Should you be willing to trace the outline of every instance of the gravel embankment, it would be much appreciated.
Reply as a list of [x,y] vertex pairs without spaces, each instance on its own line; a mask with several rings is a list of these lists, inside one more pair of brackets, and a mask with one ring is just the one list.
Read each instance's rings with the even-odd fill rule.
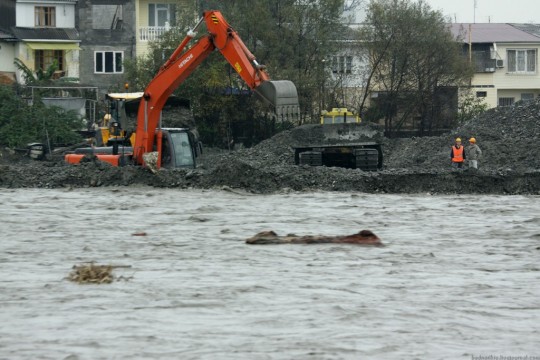
[[[305,126],[282,132],[252,148],[226,152],[209,149],[199,160],[199,166],[194,170],[163,170],[154,175],[148,169],[132,166],[115,168],[103,163],[87,163],[75,166],[65,164],[61,161],[50,161],[40,162],[23,159],[4,151],[0,159],[0,188],[40,187],[52,188],[63,187],[151,185],[157,187],[200,188],[212,188],[217,187],[236,188],[258,193],[269,193],[281,191],[308,191],[319,190],[406,193],[522,194],[540,194],[540,100],[504,108],[493,109],[447,134],[439,137],[427,137],[407,139],[382,139],[385,159],[385,165],[381,171],[375,172],[338,168],[295,166],[293,146],[299,142],[316,142],[320,140],[320,126]],[[450,165],[450,147],[457,136],[461,137],[466,145],[468,137],[474,136],[484,154],[479,163],[479,170],[453,171]]]

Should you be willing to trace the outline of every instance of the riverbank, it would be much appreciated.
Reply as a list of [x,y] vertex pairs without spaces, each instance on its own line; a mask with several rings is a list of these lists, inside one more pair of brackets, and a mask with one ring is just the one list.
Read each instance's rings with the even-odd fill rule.
[[[316,137],[322,133],[313,126],[301,126],[288,131],[284,131],[254,147],[228,151],[209,149],[199,158],[197,168],[189,170],[160,170],[156,175],[142,167],[130,166],[115,168],[102,162],[89,162],[75,166],[65,164],[61,158],[42,162],[22,157],[4,150],[0,159],[0,188],[22,188],[31,187],[46,188],[142,185],[171,188],[194,188],[203,189],[227,187],[257,193],[272,193],[291,190],[298,191],[354,191],[370,193],[490,194],[540,194],[540,99],[525,103],[518,103],[510,107],[492,109],[442,136],[401,139],[380,138],[384,156],[383,170],[372,172],[342,168],[298,166],[294,164],[294,146],[299,140],[307,137],[314,142],[321,141]],[[475,137],[483,152],[478,170],[473,169],[455,170],[450,165],[450,148],[456,137],[461,137],[465,145],[470,137]]]
[[203,162],[199,168],[192,170],[162,170],[155,174],[144,168],[133,166],[115,167],[99,162],[90,162],[75,166],[56,162],[29,162],[6,165],[0,165],[0,187],[9,188],[54,188],[71,187],[76,188],[110,186],[135,186],[139,185],[165,188],[196,189],[228,188],[263,194],[292,191],[353,191],[369,193],[416,193],[439,194],[540,194],[540,171],[522,173],[511,171],[474,171],[470,170],[456,171],[449,170],[443,171],[384,170],[377,172],[366,172],[350,169],[286,165],[258,168],[244,161],[230,157],[218,166],[207,168]]

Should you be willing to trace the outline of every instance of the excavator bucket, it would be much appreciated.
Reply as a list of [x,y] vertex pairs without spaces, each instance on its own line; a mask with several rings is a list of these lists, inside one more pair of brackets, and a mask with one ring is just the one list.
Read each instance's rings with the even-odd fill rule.
[[293,82],[286,80],[279,80],[275,81],[266,81],[256,88],[255,92],[266,101],[270,103],[274,107],[278,120],[296,122],[299,120],[300,112],[297,90]]

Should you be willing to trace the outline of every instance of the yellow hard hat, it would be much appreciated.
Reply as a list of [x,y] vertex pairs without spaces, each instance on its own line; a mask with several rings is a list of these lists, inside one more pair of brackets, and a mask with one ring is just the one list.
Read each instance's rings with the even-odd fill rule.
[[461,142],[461,138],[456,138],[455,141],[457,142]]
[[472,136],[469,140],[469,142],[474,143],[476,142],[476,139],[473,137]]

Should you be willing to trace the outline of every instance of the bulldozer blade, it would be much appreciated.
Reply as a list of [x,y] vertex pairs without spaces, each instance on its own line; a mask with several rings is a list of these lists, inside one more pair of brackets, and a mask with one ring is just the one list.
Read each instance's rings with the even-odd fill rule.
[[254,90],[255,92],[266,101],[272,105],[277,116],[278,120],[295,122],[299,120],[300,112],[297,90],[293,82],[286,80],[278,80],[276,81],[268,81],[264,82]]

